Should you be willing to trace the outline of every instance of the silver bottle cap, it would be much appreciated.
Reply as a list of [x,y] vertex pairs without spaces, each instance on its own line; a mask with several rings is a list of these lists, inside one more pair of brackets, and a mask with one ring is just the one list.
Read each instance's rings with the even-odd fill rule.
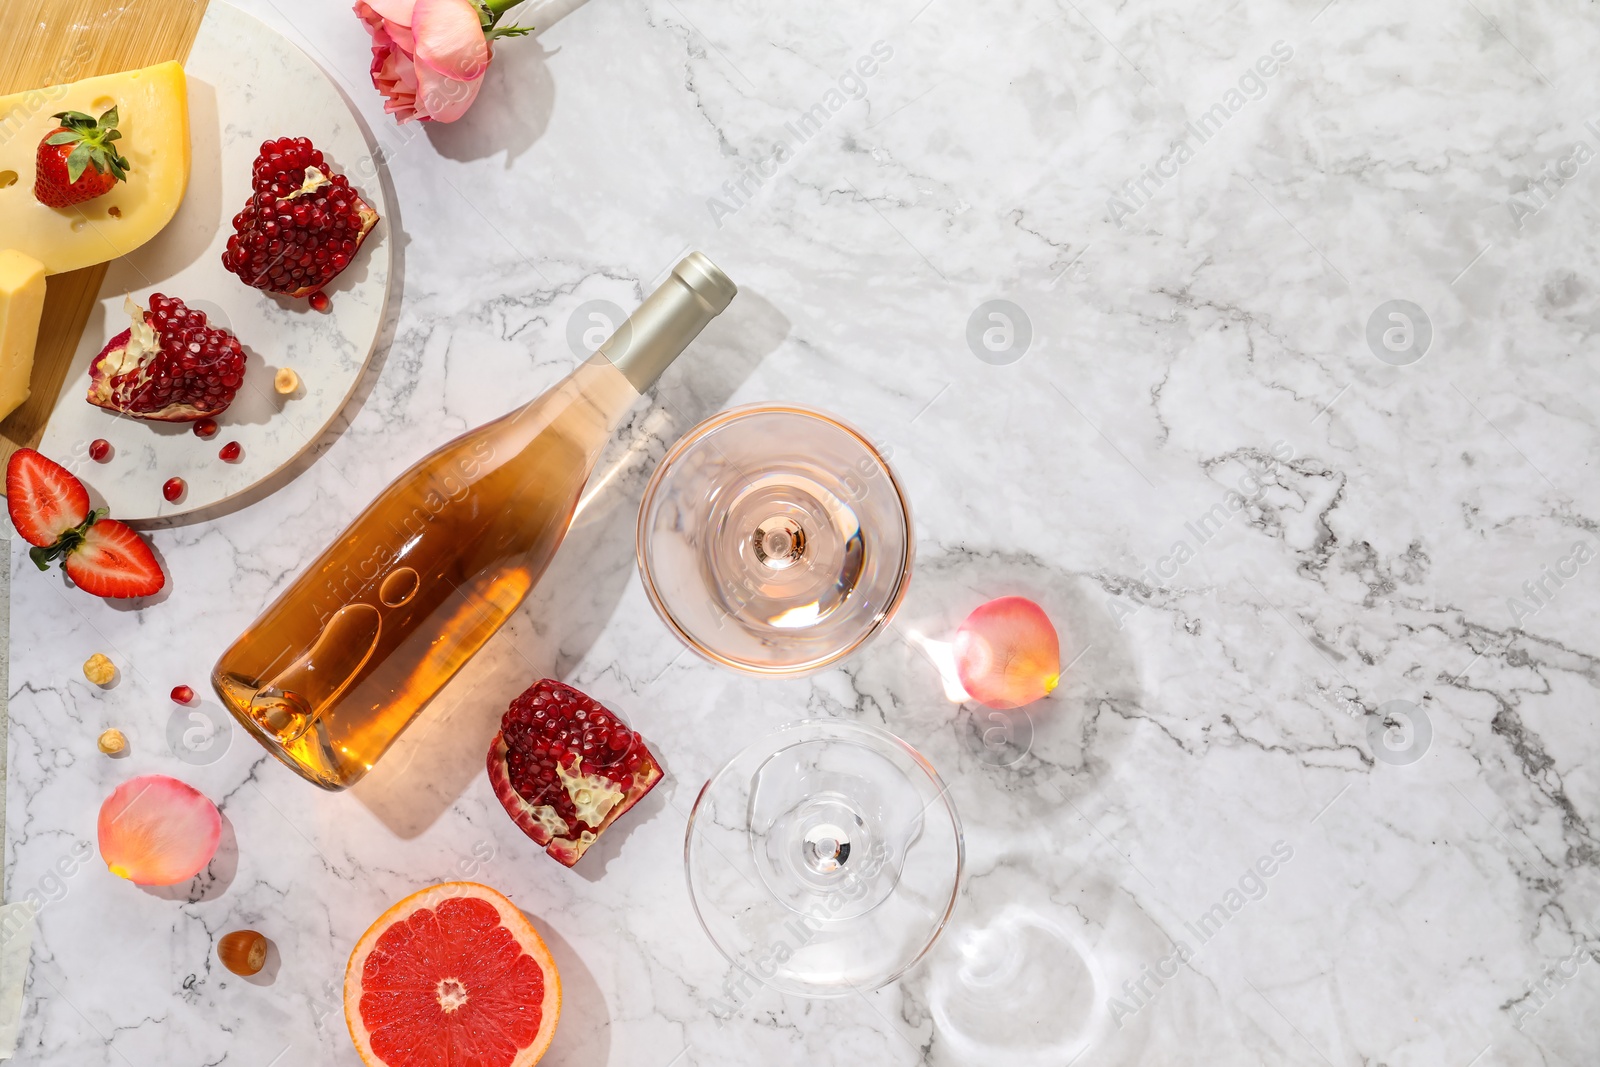
[[701,252],[692,252],[676,266],[667,278],[599,349],[640,393],[649,388],[716,315],[724,311],[738,291],[734,284],[723,271]]

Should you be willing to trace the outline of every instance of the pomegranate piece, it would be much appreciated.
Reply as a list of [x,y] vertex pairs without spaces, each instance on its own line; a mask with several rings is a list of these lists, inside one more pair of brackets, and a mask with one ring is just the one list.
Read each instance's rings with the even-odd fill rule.
[[192,430],[195,435],[203,439],[209,439],[218,432],[219,426],[215,419],[209,418],[203,418],[193,424]]
[[253,194],[233,220],[233,230],[221,259],[225,268],[253,287],[295,297],[312,296],[347,267],[379,217],[344,175],[335,173],[307,138],[281,138],[264,142],[253,166]]
[[571,868],[601,834],[654,787],[663,774],[641,736],[597,702],[572,687],[544,678],[516,698],[510,705],[488,753],[487,766],[492,788],[514,822],[553,858]]
[[205,313],[187,307],[181,300],[157,293],[152,295],[148,311],[127,298],[124,305],[132,321],[131,327],[114,337],[91,363],[88,402],[107,410],[148,420],[176,422],[193,421],[225,410],[234,398],[245,374],[246,352],[231,331],[210,327]]
[[238,442],[227,442],[219,451],[219,458],[226,462],[233,462],[239,459],[242,454],[242,448]]
[[162,491],[164,498],[170,502],[176,502],[183,494],[186,487],[185,481],[179,477],[174,477],[169,479],[163,484]]
[[328,312],[331,302],[326,293],[319,290],[310,294],[309,298],[309,302],[312,308],[320,313]]
[[111,444],[105,439],[96,439],[89,444],[88,453],[91,459],[96,462],[104,462],[109,456],[111,452]]
[[188,704],[193,700],[195,695],[193,689],[187,685],[180,684],[171,690],[170,696],[173,701],[180,704]]

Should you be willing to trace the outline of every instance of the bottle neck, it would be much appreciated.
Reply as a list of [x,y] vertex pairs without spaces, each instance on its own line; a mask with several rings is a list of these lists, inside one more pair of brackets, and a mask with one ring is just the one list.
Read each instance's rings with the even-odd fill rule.
[[725,309],[737,291],[731,280],[704,255],[695,251],[683,259],[666,279],[598,350],[641,393],[648,389],[715,316]]

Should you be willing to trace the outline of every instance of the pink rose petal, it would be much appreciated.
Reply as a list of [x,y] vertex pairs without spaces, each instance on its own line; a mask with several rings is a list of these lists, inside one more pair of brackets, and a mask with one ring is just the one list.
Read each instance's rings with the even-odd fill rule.
[[373,41],[371,75],[374,87],[384,96],[385,110],[402,123],[414,120],[450,122],[460,118],[474,101],[492,56],[492,50],[483,33],[478,8],[469,0],[356,0],[354,8]]
[[414,25],[414,9],[418,0],[358,0],[357,7],[358,15],[362,6],[366,6],[388,23],[409,27]]
[[395,46],[407,57],[413,56],[415,49],[414,31],[408,27],[388,23],[386,29]]
[[1043,610],[1029,599],[1014,596],[995,599],[975,609],[958,630],[954,643],[954,653],[961,684],[970,696],[989,707],[1004,710],[1022,707],[1048,695],[1058,685],[1060,673],[1059,635]]
[[418,86],[416,94],[416,109],[419,117],[441,122],[452,122],[461,117],[473,103],[483,84],[483,80],[464,81],[452,79],[422,64],[418,64],[415,69]]
[[[469,0],[416,0],[411,27],[415,36],[414,56],[419,63],[455,81],[474,81],[482,77],[490,62],[489,44],[484,35],[478,10]],[[449,121],[434,113],[442,121]]]
[[168,776],[156,774],[136,777],[120,785],[101,806],[98,822],[99,851],[112,873],[141,885],[171,885],[187,881],[204,869],[216,852],[221,832],[221,814],[212,802],[192,787]]

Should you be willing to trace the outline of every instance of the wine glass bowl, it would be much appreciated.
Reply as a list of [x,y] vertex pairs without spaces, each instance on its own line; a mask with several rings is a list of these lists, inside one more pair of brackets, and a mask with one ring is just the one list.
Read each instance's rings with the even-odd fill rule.
[[818,670],[858,649],[887,623],[908,585],[913,549],[909,507],[883,454],[860,432],[821,412],[785,405],[751,405],[721,413],[691,429],[666,455],[648,484],[640,510],[636,551],[645,588],[658,614],[688,646],[712,662],[757,675],[796,675]]
[[711,941],[734,966],[783,991],[809,997],[838,996],[879,987],[899,977],[928,952],[947,923],[959,888],[965,852],[959,818],[938,774],[922,756],[895,735],[874,726],[839,720],[810,720],[783,727],[740,752],[708,781],[696,801],[686,832],[685,862],[692,903]]

